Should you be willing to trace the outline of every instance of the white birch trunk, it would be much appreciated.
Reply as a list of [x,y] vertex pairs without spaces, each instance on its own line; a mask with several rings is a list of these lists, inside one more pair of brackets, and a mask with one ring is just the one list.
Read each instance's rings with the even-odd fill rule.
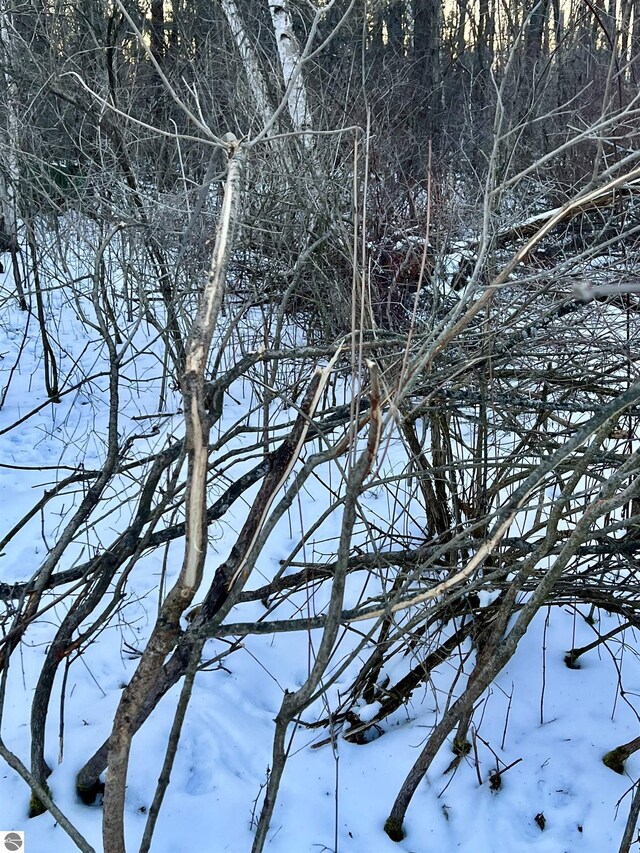
[[312,127],[311,117],[308,107],[307,93],[301,68],[301,51],[293,30],[293,24],[286,0],[268,0],[285,88],[287,95],[287,107],[292,123],[294,131],[301,134],[302,145],[306,148],[310,148],[313,141],[309,132]]
[[[269,9],[274,30],[283,82],[285,87],[286,107],[290,116],[294,132],[300,134],[302,143],[305,148],[311,148],[313,141],[309,132],[312,128],[311,116],[308,106],[307,94],[301,67],[301,51],[293,30],[292,20],[285,0],[268,0]],[[284,103],[275,109],[270,99],[264,74],[245,30],[240,12],[234,0],[221,0],[221,6],[242,61],[245,73],[254,98],[257,112],[262,121],[265,135],[278,133],[277,118]]]
[[221,0],[221,6],[236,45],[240,54],[249,85],[254,97],[257,109],[265,127],[272,121],[274,110],[271,104],[264,76],[246,33],[239,10],[234,0]]

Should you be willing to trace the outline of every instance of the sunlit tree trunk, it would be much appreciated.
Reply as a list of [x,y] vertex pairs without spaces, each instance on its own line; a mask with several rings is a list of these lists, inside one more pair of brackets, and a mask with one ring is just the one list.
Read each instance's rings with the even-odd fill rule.
[[293,24],[286,0],[269,0],[269,9],[271,16],[285,88],[288,92],[287,99],[287,107],[292,123],[294,131],[301,134],[302,143],[306,147],[310,147],[312,143],[312,138],[309,134],[312,124],[306,89],[300,63],[300,49],[293,30]]
[[631,0],[621,0],[620,42],[620,51],[623,63],[626,64],[629,59],[629,46],[631,33],[630,28],[632,8],[632,4]]
[[273,115],[273,109],[268,92],[266,83],[256,55],[251,45],[235,0],[221,0],[221,5],[228,25],[241,58],[248,83],[254,99],[257,112],[263,124],[266,125],[270,123]]

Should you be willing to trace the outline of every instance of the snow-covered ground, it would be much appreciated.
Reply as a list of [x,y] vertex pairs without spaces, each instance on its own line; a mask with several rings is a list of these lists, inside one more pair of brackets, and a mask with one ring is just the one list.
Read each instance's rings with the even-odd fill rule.
[[[618,776],[601,763],[604,752],[640,734],[640,669],[635,631],[629,629],[580,659],[580,669],[568,670],[563,659],[567,650],[594,641],[594,629],[570,606],[540,612],[514,658],[478,704],[474,719],[474,747],[453,772],[445,772],[453,756],[444,746],[408,809],[405,840],[392,843],[382,829],[398,790],[444,707],[464,686],[464,677],[452,686],[453,667],[447,662],[383,725],[378,738],[359,746],[340,737],[314,750],[313,743],[327,740],[328,730],[296,727],[266,848],[272,853],[412,851],[416,853],[513,853],[530,850],[542,853],[602,853],[618,849],[640,763],[637,755],[628,760],[627,775]],[[240,648],[198,675],[152,849],[158,853],[242,853],[249,852],[270,762],[274,723],[285,690],[303,684],[319,634],[302,632],[246,637]],[[81,462],[88,469],[103,462],[108,400],[104,375],[62,396],[60,404],[45,403],[42,354],[35,317],[20,312],[11,297],[11,277],[0,277],[0,391],[10,384],[0,414],[0,536],[8,532],[52,485]],[[156,615],[162,574],[166,586],[179,570],[182,544],[181,540],[140,559],[126,587],[118,613],[70,665],[59,669],[48,723],[46,755],[53,771],[48,783],[56,803],[96,850],[101,850],[101,808],[80,805],[75,793],[75,773],[109,733],[122,688],[132,676]],[[70,604],[63,598],[31,627],[11,659],[1,726],[2,741],[29,767],[29,715],[33,692],[50,640]],[[137,850],[163,759],[180,686],[173,688],[135,738],[128,782],[126,825],[128,849]],[[129,381],[122,381],[121,436],[136,436],[135,454],[150,450],[172,431],[182,434],[182,416],[138,421],[134,417],[157,412],[162,370],[151,348],[132,363]],[[77,848],[49,814],[28,820],[29,788],[6,764],[0,764],[0,830],[25,830],[25,853],[66,853]],[[70,512],[70,497],[53,501],[25,527],[0,559],[0,583],[25,581],[34,574]],[[327,492],[321,470],[276,529],[248,586],[260,587],[299,539],[300,529],[318,517]],[[104,369],[104,352],[97,339],[89,341],[69,302],[55,298],[55,347],[70,388],[81,372],[100,374]],[[64,567],[88,559],[99,535],[108,543],[129,518],[124,480],[109,496],[109,512],[65,560]],[[208,575],[231,548],[253,493],[249,491],[222,523],[212,525]],[[309,723],[334,711],[358,669],[354,662],[320,702],[302,714]],[[219,433],[233,426],[255,402],[241,381],[228,399]],[[339,527],[334,516],[315,535],[317,551],[330,553]],[[384,519],[391,508],[373,492],[363,504]],[[259,602],[241,605],[237,619],[260,618],[265,609]],[[603,634],[618,626],[618,617],[599,612],[597,629]],[[228,647],[222,640],[209,642],[205,655],[212,658]],[[490,784],[491,771],[509,766],[497,791]],[[388,674],[394,683],[410,664],[400,661]],[[310,603],[308,612],[319,611],[325,598]],[[363,707],[361,720],[375,713],[375,707]],[[153,330],[141,326],[136,334],[153,336]],[[391,447],[384,464],[396,464]],[[177,396],[167,407],[177,412]]]

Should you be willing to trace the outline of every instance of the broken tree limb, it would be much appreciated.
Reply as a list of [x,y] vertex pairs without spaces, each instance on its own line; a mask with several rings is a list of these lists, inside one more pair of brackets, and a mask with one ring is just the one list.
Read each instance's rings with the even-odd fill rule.
[[587,194],[574,200],[569,204],[540,213],[522,222],[518,223],[498,232],[495,239],[496,245],[501,247],[513,242],[517,242],[532,236],[541,228],[551,221],[555,225],[570,219],[580,214],[610,206],[617,202],[622,198],[640,194],[640,178],[636,169],[629,175],[616,180],[614,187],[608,184]]
[[188,340],[182,386],[184,402],[188,472],[186,490],[186,536],[184,560],[178,579],[164,601],[148,644],[131,681],[124,691],[115,716],[109,743],[107,778],[104,799],[103,836],[105,853],[121,853],[125,852],[124,819],[125,793],[131,743],[144,702],[160,674],[167,655],[174,647],[181,633],[179,621],[181,615],[191,602],[200,583],[207,550],[207,522],[206,499],[210,418],[207,410],[205,372],[212,340],[224,294],[224,288],[238,210],[245,152],[234,135],[226,139],[229,158],[225,190],[208,277]]

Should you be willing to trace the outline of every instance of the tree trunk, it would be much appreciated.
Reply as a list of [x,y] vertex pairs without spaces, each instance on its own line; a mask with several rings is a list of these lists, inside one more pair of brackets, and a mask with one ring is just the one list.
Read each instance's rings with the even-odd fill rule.
[[288,109],[294,132],[302,134],[301,138],[303,146],[307,148],[311,147],[313,140],[308,134],[312,124],[308,104],[308,99],[300,62],[301,54],[299,46],[293,30],[293,24],[286,0],[269,0],[269,6],[285,88]]
[[234,0],[221,0],[221,4],[226,20],[239,53],[242,60],[243,66],[251,92],[254,98],[256,109],[263,125],[268,125],[271,121],[274,112],[268,92],[267,86],[256,55],[250,43],[238,8]]
[[435,90],[439,87],[441,80],[440,55],[440,29],[442,9],[439,0],[413,0],[414,31],[413,36],[413,54],[418,82],[432,104],[435,99]]
[[155,57],[160,63],[165,53],[165,19],[164,8],[165,0],[151,0],[150,46]]
[[181,632],[179,621],[184,610],[189,606],[200,583],[207,550],[206,488],[207,484],[209,421],[206,401],[205,374],[211,343],[223,297],[225,280],[239,205],[239,196],[245,153],[234,136],[227,134],[229,162],[225,192],[208,279],[188,341],[183,386],[188,471],[186,491],[186,538],[184,560],[178,580],[165,599],[158,620],[132,680],[124,691],[116,714],[109,742],[107,779],[104,800],[103,835],[105,853],[125,853],[124,822],[125,792],[131,744],[138,718],[161,673],[166,657],[175,646]]
[[19,184],[19,164],[18,157],[19,145],[18,90],[17,84],[12,75],[14,48],[14,42],[11,19],[4,5],[0,10],[0,77],[6,97],[5,110],[5,130],[7,142],[2,157],[4,169],[0,169],[0,205],[2,217],[0,239],[5,249],[11,252],[15,287],[21,310],[27,310],[27,303],[22,283],[21,273],[17,255],[18,249],[18,204],[17,191]]
[[428,141],[439,127],[442,104],[440,56],[441,7],[440,0],[413,0],[413,17],[414,21],[413,42],[413,56],[416,84],[416,117],[415,133],[418,140]]

